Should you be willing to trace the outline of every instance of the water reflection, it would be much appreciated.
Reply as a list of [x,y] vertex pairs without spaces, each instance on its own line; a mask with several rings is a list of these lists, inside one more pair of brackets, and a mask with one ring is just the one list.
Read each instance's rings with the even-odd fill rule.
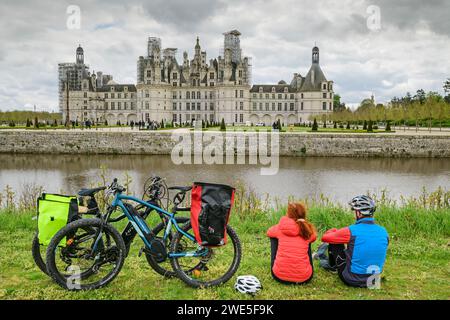
[[189,184],[193,181],[205,181],[231,184],[235,184],[237,180],[241,180],[259,193],[268,193],[272,196],[286,199],[289,194],[298,197],[316,197],[323,193],[337,201],[345,202],[354,195],[365,191],[378,192],[387,187],[392,197],[397,198],[401,195],[418,195],[423,185],[430,190],[441,186],[449,188],[450,174],[450,161],[446,159],[400,159],[326,158],[280,158],[280,171],[274,176],[260,176],[260,167],[248,165],[174,165],[169,156],[133,155],[22,155],[0,154],[0,188],[10,185],[20,193],[22,184],[31,183],[44,186],[46,191],[72,193],[81,187],[88,186],[99,180],[99,169],[102,165],[108,168],[110,179],[115,176],[122,180],[126,170],[133,180],[133,191],[138,193],[147,177],[154,173],[166,178],[169,184]]

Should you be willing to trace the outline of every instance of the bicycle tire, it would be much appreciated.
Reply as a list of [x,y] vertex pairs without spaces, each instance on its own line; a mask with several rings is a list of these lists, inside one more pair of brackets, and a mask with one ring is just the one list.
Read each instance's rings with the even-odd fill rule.
[[[209,281],[204,282],[196,280],[191,277],[184,272],[180,265],[178,261],[179,258],[174,258],[170,259],[173,268],[179,278],[188,285],[195,288],[205,288],[219,285],[224,283],[231,279],[231,278],[236,272],[239,267],[242,255],[242,248],[240,240],[237,234],[231,226],[227,225],[226,229],[228,237],[228,241],[231,241],[234,247],[235,253],[232,264],[225,274],[219,278]],[[170,248],[170,252],[175,252],[178,243],[183,235],[178,231],[173,238],[171,242]],[[192,228],[191,223],[189,222],[182,228],[186,232]],[[230,246],[230,243],[226,244]]]
[[[58,231],[52,239],[47,249],[46,258],[47,271],[54,281],[60,286],[65,289],[73,291],[97,289],[103,287],[112,281],[119,273],[123,266],[126,254],[126,246],[120,233],[115,228],[108,224],[106,224],[101,220],[97,218],[91,219],[83,219],[77,220],[68,224],[63,228]],[[119,250],[119,256],[118,261],[115,266],[112,273],[111,272],[105,277],[94,283],[71,288],[67,286],[67,278],[62,275],[57,269],[56,265],[55,256],[56,250],[61,240],[69,233],[75,229],[94,227],[101,227],[103,224],[103,232],[108,232],[112,237]]]
[[42,246],[40,245],[38,236],[38,232],[36,232],[33,238],[31,252],[32,250],[32,256],[35,263],[41,271],[47,275],[49,275],[48,273],[46,264],[43,258],[42,259],[41,248]]

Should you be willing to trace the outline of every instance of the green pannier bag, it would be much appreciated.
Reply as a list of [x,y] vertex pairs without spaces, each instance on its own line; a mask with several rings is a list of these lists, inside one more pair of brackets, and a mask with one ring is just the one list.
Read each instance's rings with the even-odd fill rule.
[[[38,215],[38,233],[39,243],[42,245],[48,245],[55,234],[69,222],[71,222],[78,214],[78,204],[76,196],[71,196],[43,193],[38,199],[37,207]],[[65,246],[66,242],[64,238],[60,245]]]

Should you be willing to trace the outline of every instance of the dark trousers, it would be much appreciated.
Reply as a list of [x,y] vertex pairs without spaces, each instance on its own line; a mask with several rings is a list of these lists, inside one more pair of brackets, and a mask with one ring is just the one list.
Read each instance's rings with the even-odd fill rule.
[[343,275],[343,273],[346,267],[346,262],[345,245],[343,244],[329,244],[328,249],[329,262],[330,266],[336,269],[338,273],[339,277],[346,285],[353,286],[347,281]]
[[312,260],[311,243],[309,246],[308,253],[311,266],[313,269],[313,271],[309,279],[308,279],[303,282],[292,282],[283,280],[278,278],[273,272],[273,268],[278,248],[278,239],[276,238],[270,238],[271,248],[271,273],[273,278],[277,281],[284,284],[305,284],[311,281],[312,277],[313,279],[314,269]]

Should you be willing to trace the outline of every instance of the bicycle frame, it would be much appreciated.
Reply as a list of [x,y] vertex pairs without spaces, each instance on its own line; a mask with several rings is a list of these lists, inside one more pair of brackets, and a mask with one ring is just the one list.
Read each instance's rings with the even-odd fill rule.
[[[115,208],[120,207],[127,218],[143,241],[146,247],[149,249],[151,248],[151,239],[153,236],[150,229],[143,218],[140,216],[129,212],[123,202],[123,200],[129,200],[140,204],[145,207],[152,209],[168,217],[168,223],[164,232],[163,239],[166,242],[173,225],[176,230],[193,242],[197,244],[200,249],[201,247],[193,236],[181,229],[175,218],[175,214],[167,211],[155,205],[135,197],[116,192],[115,196],[111,204],[112,212]],[[203,248],[207,250],[200,250],[193,252],[169,253],[168,258],[183,257],[196,257],[205,256],[208,252],[207,248]]]

